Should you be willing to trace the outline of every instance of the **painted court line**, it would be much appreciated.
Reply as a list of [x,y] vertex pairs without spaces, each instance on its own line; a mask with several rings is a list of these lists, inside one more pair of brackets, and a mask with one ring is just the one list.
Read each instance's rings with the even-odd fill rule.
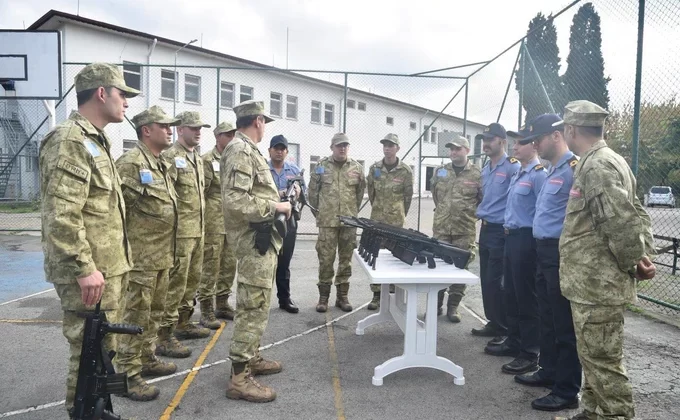
[[[335,344],[334,329],[332,323],[327,321],[328,326],[327,330],[329,347],[328,347],[331,364],[331,370],[334,395],[334,403],[338,420],[345,420],[344,408],[342,394],[342,389],[340,381],[338,359]],[[330,316],[327,312],[326,319],[330,321]]]
[[55,290],[52,288],[50,289],[45,290],[30,295],[18,298],[4,302],[0,303],[0,306],[2,306],[19,301],[33,297]]

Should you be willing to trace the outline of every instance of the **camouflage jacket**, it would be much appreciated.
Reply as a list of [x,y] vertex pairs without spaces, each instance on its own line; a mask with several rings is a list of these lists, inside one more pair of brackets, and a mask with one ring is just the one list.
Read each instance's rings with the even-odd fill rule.
[[380,160],[372,165],[369,169],[366,179],[368,195],[372,208],[371,215],[371,219],[398,226],[403,226],[405,217],[409,210],[411,204],[413,193],[413,174],[411,168],[401,161],[398,161],[397,166],[389,171],[385,168],[383,160]]
[[204,190],[205,194],[205,230],[206,234],[214,234],[221,235],[225,234],[224,219],[222,204],[221,182],[220,175],[220,154],[215,146],[211,152],[207,153],[202,156],[205,182]]
[[340,163],[336,162],[330,157],[325,157],[319,161],[313,174],[311,174],[308,192],[310,204],[318,210],[318,214],[315,214],[317,227],[340,227],[341,224],[337,216],[357,216],[362,201],[366,183],[363,168],[358,162],[350,158],[345,162]]
[[187,156],[187,149],[177,141],[173,146],[163,152],[161,156],[171,167],[170,174],[176,192],[178,204],[178,217],[177,238],[191,238],[202,237],[204,232],[205,201],[204,196],[204,178],[203,161],[195,150],[193,163]]
[[624,159],[609,148],[604,140],[600,140],[582,157],[576,167],[562,234],[560,238],[560,286],[563,296],[576,303],[599,305],[621,305],[636,301],[636,281],[634,277],[636,264],[646,255],[651,257],[654,253],[651,220],[636,195],[636,180]]
[[451,235],[469,235],[475,233],[476,213],[477,207],[481,201],[482,193],[481,170],[469,160],[459,175],[456,175],[451,162],[436,169],[431,180],[431,189],[435,206],[433,229],[435,233]]
[[39,153],[42,205],[41,212],[43,249],[45,254],[45,273],[48,282],[59,284],[75,283],[77,278],[87,276],[98,270],[106,277],[121,275],[129,271],[132,265],[132,258],[125,225],[125,211],[118,173],[110,153],[110,142],[105,133],[98,130],[78,112],[73,111],[67,120],[53,129],[42,141]]
[[[221,159],[221,179],[224,220],[228,243],[234,245],[234,251],[237,258],[241,258],[247,255],[256,255],[254,231],[248,223],[273,222],[276,213],[275,208],[280,199],[278,191],[270,172],[269,166],[257,147],[245,134],[237,131],[234,138],[227,146],[223,152]],[[272,229],[272,243],[277,254],[282,246],[282,239],[276,229]]]
[[121,184],[127,215],[126,223],[129,240],[133,254],[134,270],[143,271],[162,270],[171,268],[174,263],[176,229],[178,216],[176,195],[169,173],[171,168],[167,162],[154,156],[145,144],[140,141],[135,147],[120,157],[115,163],[121,178]]

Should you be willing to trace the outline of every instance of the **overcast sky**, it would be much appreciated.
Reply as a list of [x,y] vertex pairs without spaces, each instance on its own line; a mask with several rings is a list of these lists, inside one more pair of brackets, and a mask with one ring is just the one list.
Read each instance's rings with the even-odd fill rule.
[[[198,38],[203,47],[266,64],[286,68],[286,30],[289,29],[289,68],[325,69],[401,73],[412,73],[490,59],[526,33],[528,23],[538,12],[555,13],[572,2],[568,0],[485,0],[463,1],[439,0],[351,0],[337,1],[315,0],[79,0],[1,0],[0,5],[0,29],[27,27],[51,8],[180,41]],[[637,0],[594,0],[595,7],[602,17],[603,47],[607,75],[611,77],[610,93],[614,107],[630,102],[633,97],[637,19]],[[647,99],[658,99],[677,92],[680,81],[680,2],[649,0],[647,14],[651,20],[646,29],[645,62],[652,70],[644,76],[655,76],[644,86]],[[350,77],[351,86],[413,102],[438,110],[445,104],[462,83],[448,80],[421,80],[369,77]],[[496,117],[517,53],[516,47],[470,81],[468,118],[482,122]],[[570,24],[579,4],[556,20],[562,65],[561,72],[565,71]],[[511,126],[517,119],[517,96],[513,86],[502,121]],[[462,117],[463,94],[447,111]],[[323,76],[327,79],[342,82],[339,77]],[[464,75],[463,70],[447,74]]]

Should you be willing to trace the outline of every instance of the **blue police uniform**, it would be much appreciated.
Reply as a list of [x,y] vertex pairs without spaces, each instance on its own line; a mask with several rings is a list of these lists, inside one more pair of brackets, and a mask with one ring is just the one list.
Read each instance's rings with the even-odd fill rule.
[[532,230],[537,198],[547,176],[545,170],[537,158],[524,166],[510,181],[504,224],[505,237],[504,264],[504,289],[506,316],[508,335],[506,346],[518,354],[517,358],[537,362],[539,350],[540,319],[536,291],[536,244]]
[[568,400],[575,400],[580,389],[582,369],[578,357],[572,315],[569,301],[561,295],[559,283],[559,241],[564,221],[569,194],[573,181],[573,175],[578,158],[569,150],[560,159],[555,166],[551,167],[536,202],[536,212],[533,224],[533,234],[537,242],[537,258],[538,270],[536,282],[536,290],[541,318],[539,371],[535,373],[542,381],[554,382],[551,393]]
[[483,169],[481,174],[482,184],[482,200],[477,209],[476,215],[482,222],[479,241],[480,275],[483,303],[486,318],[489,320],[488,329],[494,331],[496,335],[506,335],[506,325],[503,292],[503,256],[505,241],[503,226],[508,192],[510,181],[520,168],[519,162],[513,158],[508,158],[505,153],[493,168],[490,161]]

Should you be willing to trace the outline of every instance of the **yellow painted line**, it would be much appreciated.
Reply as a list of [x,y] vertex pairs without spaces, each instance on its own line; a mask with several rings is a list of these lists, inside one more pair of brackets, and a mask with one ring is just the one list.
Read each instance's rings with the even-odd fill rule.
[[342,391],[339,374],[339,366],[335,344],[334,329],[331,320],[329,312],[326,312],[327,329],[329,344],[329,353],[331,361],[331,367],[334,396],[335,407],[338,420],[345,420],[344,406],[343,405]]
[[162,415],[161,415],[160,420],[169,420],[172,414],[181,401],[184,395],[198,373],[202,364],[214,346],[224,329],[226,323],[222,321],[220,328],[215,333],[195,363],[191,371],[187,376],[177,391]]
[[27,324],[61,324],[64,322],[60,320],[38,319],[0,319],[0,323],[15,323],[22,324],[20,323]]

